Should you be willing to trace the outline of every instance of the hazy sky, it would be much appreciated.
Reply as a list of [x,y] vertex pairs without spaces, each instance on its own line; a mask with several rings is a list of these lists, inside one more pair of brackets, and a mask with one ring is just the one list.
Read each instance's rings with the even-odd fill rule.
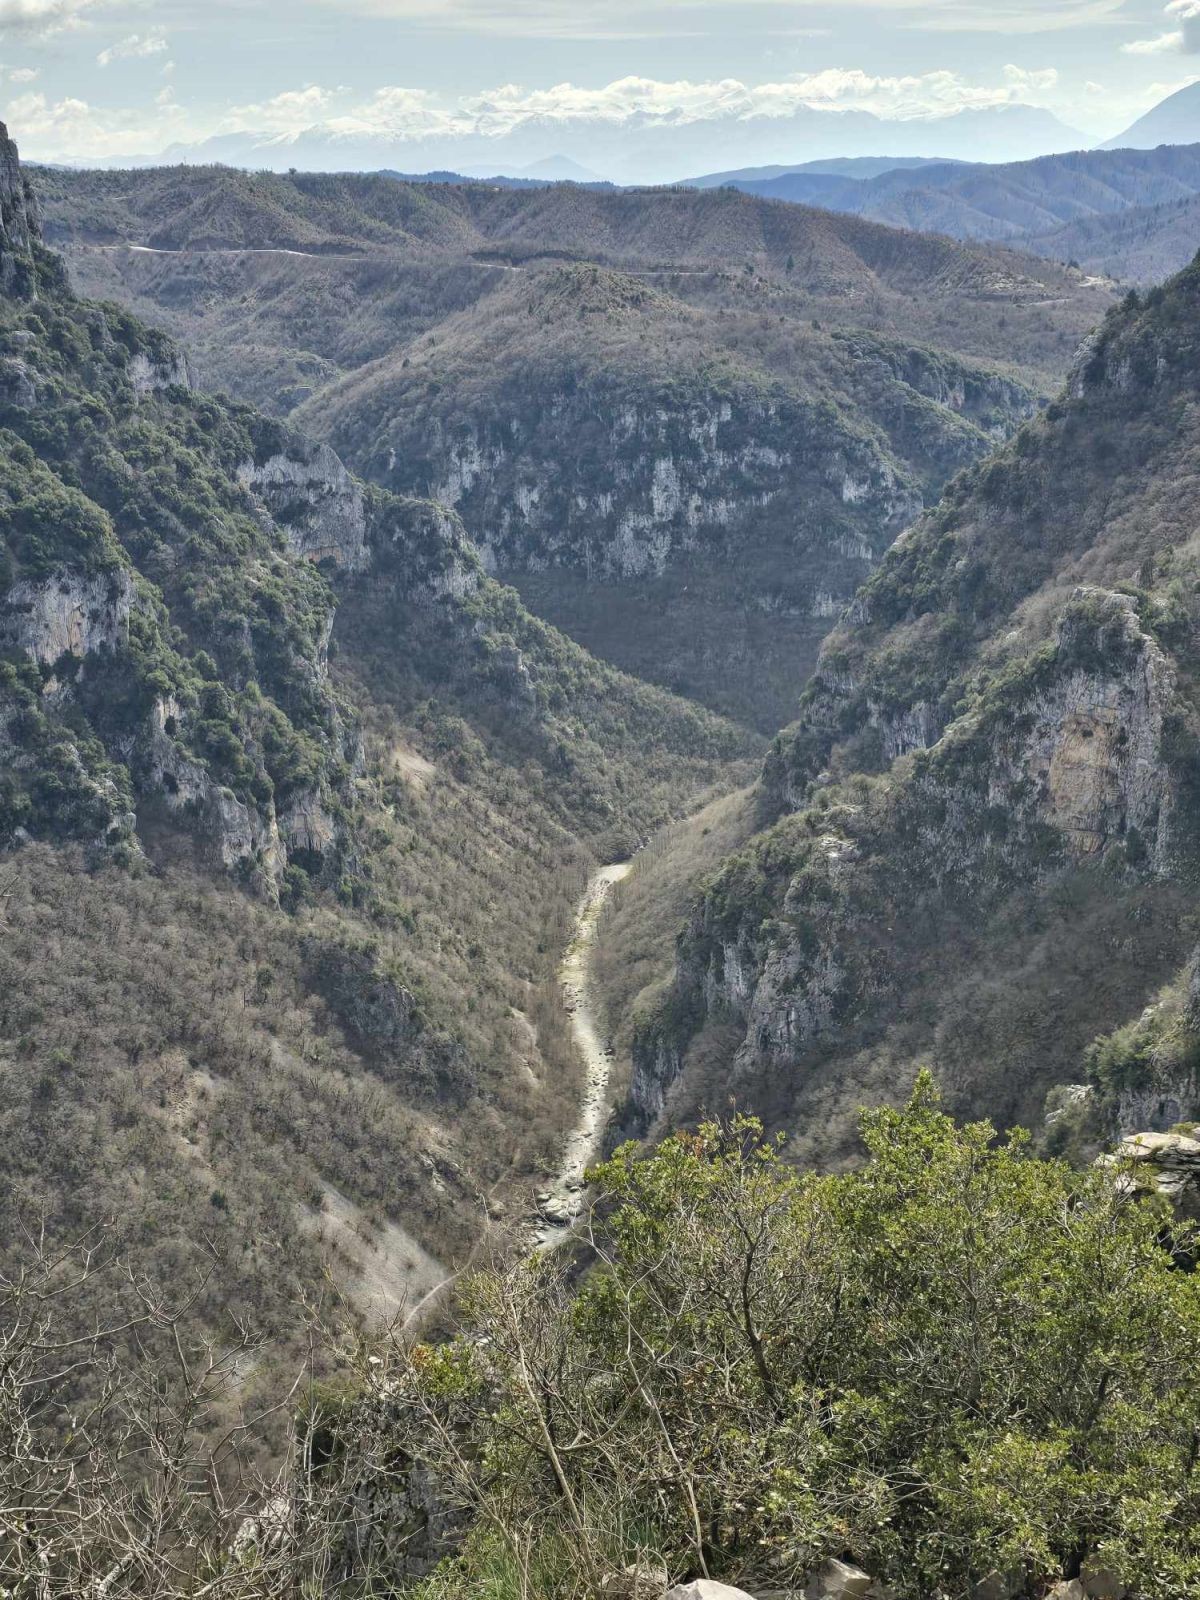
[[1021,102],[1046,108],[1093,140],[1113,135],[1167,93],[1200,77],[1200,0],[937,0],[918,6],[903,0],[375,0],[0,0],[0,107],[26,154],[33,157],[118,157],[246,128],[288,133],[319,123],[396,138],[420,133],[500,130],[535,112],[562,117],[705,119],[722,115],[783,115],[797,104],[868,109],[892,118],[943,115],[957,108]]

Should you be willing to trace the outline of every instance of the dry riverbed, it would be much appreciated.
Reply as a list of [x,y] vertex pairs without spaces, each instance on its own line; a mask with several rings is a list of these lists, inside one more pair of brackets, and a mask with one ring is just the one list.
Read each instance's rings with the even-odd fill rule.
[[613,1058],[612,1046],[602,1033],[590,988],[589,967],[601,914],[611,892],[631,871],[632,861],[604,866],[593,874],[578,907],[573,934],[560,966],[559,979],[576,1046],[584,1066],[584,1090],[575,1125],[567,1138],[556,1173],[537,1194],[540,1219],[535,1237],[540,1248],[549,1248],[562,1240],[585,1208],[585,1170],[598,1157],[609,1110],[609,1083]]

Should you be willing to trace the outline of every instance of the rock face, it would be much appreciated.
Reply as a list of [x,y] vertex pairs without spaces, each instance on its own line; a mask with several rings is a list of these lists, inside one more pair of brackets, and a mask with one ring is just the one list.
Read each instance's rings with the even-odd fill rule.
[[[836,1035],[851,1014],[879,1001],[898,980],[898,965],[860,947],[848,906],[868,893],[900,920],[910,905],[936,893],[986,909],[1017,882],[1035,882],[1117,849],[1141,871],[1167,877],[1180,861],[1174,831],[1179,782],[1168,758],[1165,731],[1175,706],[1176,680],[1163,652],[1141,627],[1132,598],[1095,589],[1079,589],[1057,623],[1053,644],[1031,671],[1008,686],[1003,700],[969,713],[940,731],[929,714],[908,719],[909,742],[891,738],[891,749],[928,751],[887,805],[886,820],[849,808],[825,816],[825,831],[812,834],[793,858],[794,877],[782,891],[783,925],[761,925],[722,881],[704,900],[680,942],[674,1006],[664,1021],[648,1025],[637,1043],[631,1092],[638,1126],[653,1122],[683,1061],[677,1018],[734,1020],[744,1030],[737,1070],[783,1069],[820,1041]],[[885,848],[871,842],[871,832],[882,824],[890,842]],[[887,861],[885,851],[902,851],[900,861]]]
[[1200,1140],[1180,1132],[1143,1132],[1123,1138],[1112,1153],[1100,1156],[1097,1164],[1119,1168],[1118,1180],[1127,1194],[1155,1193],[1164,1197],[1183,1214],[1193,1217],[1200,1215]]
[[0,358],[0,404],[24,410],[31,410],[37,403],[37,385],[34,375],[26,363],[17,358]]
[[163,358],[155,359],[148,351],[138,351],[130,359],[127,369],[129,380],[136,394],[143,397],[174,386],[189,388],[193,385],[186,358],[182,351],[172,349]]
[[190,754],[179,736],[189,719],[175,699],[158,699],[130,751],[131,763],[143,794],[181,827],[191,832],[211,864],[229,871],[242,868],[261,874],[262,881],[274,892],[288,860],[273,805],[256,805],[216,780],[206,765]]
[[[857,440],[829,416],[808,415],[798,403],[747,392],[734,400],[700,396],[683,407],[646,398],[621,402],[595,385],[541,394],[538,413],[487,425],[457,424],[426,444],[433,481],[417,486],[461,514],[492,570],[509,573],[569,567],[589,579],[634,580],[662,574],[679,559],[715,551],[726,557],[753,544],[765,526],[789,525],[800,538],[815,503],[829,505],[829,550],[811,576],[810,615],[829,608],[829,583],[861,578],[889,541],[922,509],[920,490],[873,442]],[[588,460],[563,473],[571,440],[588,439]],[[853,520],[838,508],[854,508]]]
[[699,1579],[686,1584],[679,1584],[667,1589],[663,1600],[754,1600],[745,1590],[712,1579]]
[[18,580],[0,598],[0,642],[23,652],[38,663],[51,666],[66,655],[80,660],[100,650],[116,651],[127,642],[134,589],[130,572],[120,568],[88,577],[64,565],[42,580]]
[[20,166],[16,145],[9,137],[6,127],[0,122],[0,289],[7,293],[29,292],[31,260],[34,242],[40,235],[36,204]]
[[832,333],[786,319],[717,314],[661,291],[649,279],[598,267],[573,265],[523,272],[437,334],[379,362],[299,414],[375,481],[397,492],[432,498],[458,513],[490,572],[516,584],[527,604],[618,665],[726,710],[762,695],[766,652],[777,697],[758,722],[790,714],[821,636],[899,532],[917,516],[951,473],[977,459],[1037,406],[1029,388],[964,359],[909,348],[879,335]]
[[238,478],[275,525],[282,530],[289,550],[296,556],[317,561],[328,560],[347,572],[363,571],[370,561],[364,492],[331,449],[288,430],[283,436],[282,447],[262,460],[248,460],[238,467]]
[[[1036,1117],[1052,1084],[1074,1081],[1096,1033],[1123,1024],[1175,970],[1191,942],[1179,909],[1200,852],[1196,801],[1200,729],[1190,687],[1197,663],[1196,563],[1187,542],[1198,511],[1192,469],[1200,375],[1200,344],[1191,333],[1200,297],[1200,271],[1188,271],[1145,309],[1132,304],[1102,329],[1065,398],[990,464],[957,481],[942,506],[902,535],[827,642],[798,722],[774,743],[758,794],[764,830],[707,886],[679,937],[674,987],[646,1016],[635,1042],[632,1125],[654,1119],[699,1034],[723,1029],[721,1051],[735,1075],[752,1075],[799,1120],[821,1073],[824,1121],[839,1065],[853,1078],[887,1058],[887,1029],[942,1065],[957,1053],[964,1108]],[[1162,1071],[1145,1072],[1155,1040],[1101,1049],[1105,1107],[1124,1104],[1122,1126],[1168,1125],[1195,1102],[1196,1052],[1171,1024]],[[1097,920],[1128,921],[1105,955],[1081,952],[1068,908],[1072,896],[1099,908]],[[1037,1064],[1019,1089],[972,1009],[998,1010],[1009,1046]],[[1055,993],[1051,945],[1091,974],[1093,1010]],[[1036,927],[1048,947],[1030,967],[1021,954]]]

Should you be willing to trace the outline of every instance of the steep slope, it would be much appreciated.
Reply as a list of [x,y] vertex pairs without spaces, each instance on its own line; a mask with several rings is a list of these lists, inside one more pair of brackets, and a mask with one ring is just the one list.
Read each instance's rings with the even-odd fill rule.
[[1075,261],[1088,270],[1127,281],[1154,282],[1185,265],[1195,252],[1197,240],[1179,221],[1200,189],[1200,144],[1177,142],[1154,149],[1110,149],[1075,152],[1008,164],[933,163],[918,169],[893,169],[869,178],[799,170],[764,179],[731,179],[744,193],[861,216],[902,228],[939,231],[960,239],[1007,242],[1055,261]]
[[896,543],[826,644],[798,724],[775,743],[759,792],[764,831],[718,873],[692,912],[669,993],[648,999],[636,1050],[634,1102],[647,1117],[710,1029],[722,1029],[735,1079],[802,1126],[809,1149],[836,1153],[848,1102],[897,1090],[923,1056],[933,1057],[960,1105],[1009,1119],[1035,1120],[1050,1086],[1079,1078],[1089,1039],[1137,1014],[1194,943],[1200,722],[1196,702],[1197,497],[1200,269],[1193,267],[1162,289],[1115,312],[1082,355],[1067,395],[990,462],[957,479],[939,507]]
[[1175,92],[1155,106],[1117,137],[1107,142],[1104,149],[1152,149],[1156,147],[1190,144],[1200,141],[1200,88],[1194,82]]
[[574,265],[519,275],[479,305],[308,403],[296,415],[381,484],[454,506],[492,569],[520,588],[528,603],[608,659],[768,731],[790,715],[828,623],[898,533],[958,467],[986,453],[1037,403],[1029,388],[1000,371],[872,334],[843,334],[689,305],[640,277]]
[[331,451],[247,409],[197,393],[177,350],[119,309],[78,300],[43,245],[11,143],[0,134],[0,1021],[0,1225],[6,1252],[43,1218],[53,1240],[111,1224],[134,1269],[182,1304],[196,1291],[191,1331],[223,1332],[227,1302],[285,1334],[298,1296],[321,1295],[326,1266],[357,1309],[392,1312],[478,1244],[490,1196],[521,1195],[552,1164],[581,1086],[554,978],[580,884],[597,857],[623,852],[730,767],[749,743],[717,720],[595,662],[489,579],[452,513],[359,484]]
[[1014,256],[716,191],[595,192],[562,185],[531,191],[310,176],[170,172],[43,175],[48,208],[80,282],[161,318],[194,349],[202,370],[295,416],[377,483],[455,506],[494,571],[518,585],[527,604],[609,661],[769,732],[789,718],[827,626],[884,548],[958,467],[982,454],[1029,413],[1109,298],[1073,273]]

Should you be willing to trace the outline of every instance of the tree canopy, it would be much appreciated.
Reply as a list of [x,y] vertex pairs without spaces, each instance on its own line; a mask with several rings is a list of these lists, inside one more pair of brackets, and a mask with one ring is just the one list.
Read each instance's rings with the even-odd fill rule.
[[1200,1590],[1197,1361],[1200,1356],[1200,1285],[1164,1241],[1164,1214],[1124,1198],[1112,1175],[1033,1157],[1021,1132],[1001,1139],[987,1122],[960,1127],[942,1111],[931,1078],[923,1076],[907,1106],[863,1114],[868,1161],[856,1172],[821,1176],[792,1169],[754,1120],[741,1117],[670,1137],[648,1158],[627,1146],[596,1174],[607,1217],[601,1265],[576,1287],[564,1262],[543,1259],[476,1280],[459,1343],[416,1355],[415,1390],[425,1405],[459,1415],[432,1453],[477,1517],[475,1537],[453,1580],[478,1593],[481,1564],[513,1559],[558,1592],[595,1583],[598,1570],[651,1552],[673,1575],[797,1583],[827,1556],[852,1559],[902,1596],[965,1595],[993,1572],[1028,1596],[1087,1567],[1109,1569],[1144,1600],[1171,1600]]

